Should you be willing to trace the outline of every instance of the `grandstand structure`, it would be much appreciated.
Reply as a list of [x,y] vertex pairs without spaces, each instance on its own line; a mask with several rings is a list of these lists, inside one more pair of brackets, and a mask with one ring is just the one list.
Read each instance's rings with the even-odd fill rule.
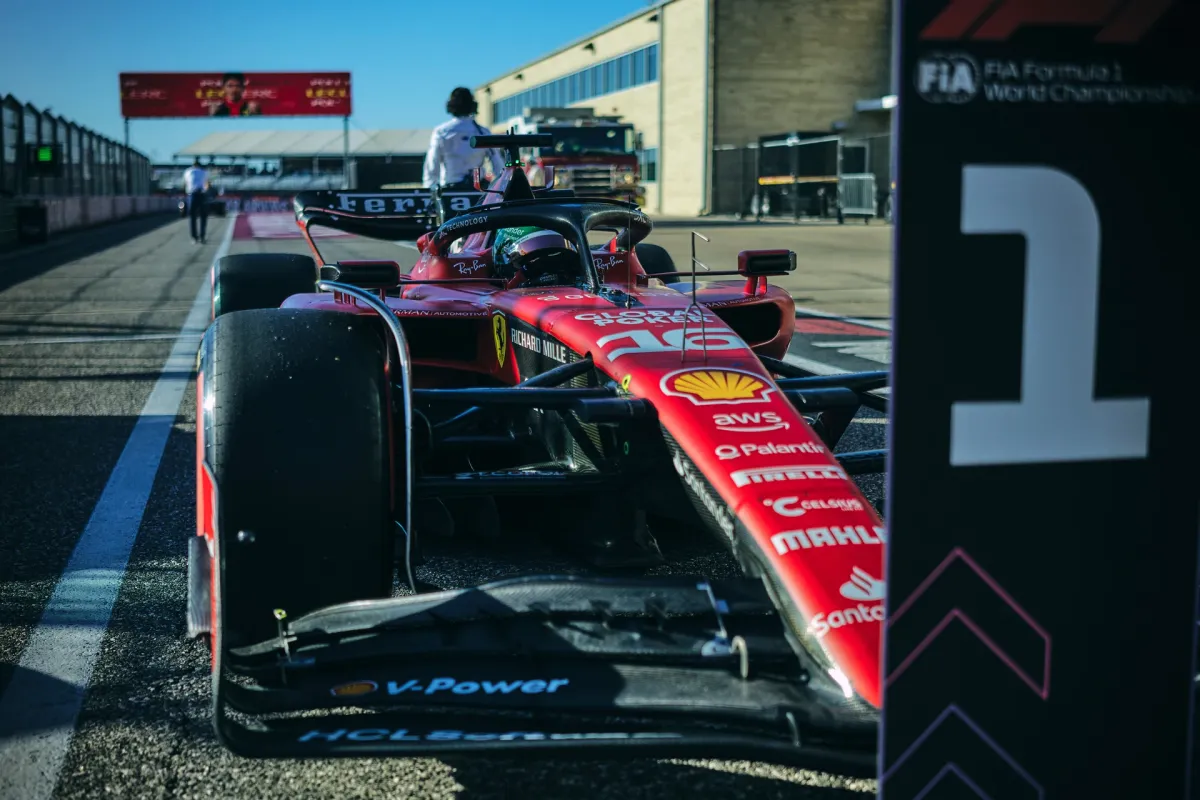
[[287,193],[315,189],[347,189],[373,191],[389,187],[420,185],[423,162],[433,128],[420,129],[351,130],[345,136],[341,130],[305,131],[258,130],[211,133],[174,154],[179,163],[153,165],[158,191],[179,192],[182,174],[193,158],[199,158],[209,169],[213,185],[223,192]]

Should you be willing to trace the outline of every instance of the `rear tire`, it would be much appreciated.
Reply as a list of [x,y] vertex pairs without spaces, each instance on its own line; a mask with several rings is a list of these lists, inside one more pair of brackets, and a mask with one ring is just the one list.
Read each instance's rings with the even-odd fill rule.
[[374,319],[327,311],[275,309],[235,312],[218,317],[205,335],[202,363],[203,393],[198,424],[203,424],[204,455],[215,477],[217,558],[214,586],[219,618],[211,621],[222,649],[263,640],[278,633],[273,609],[284,609],[290,619],[325,606],[356,600],[391,596],[393,569],[394,516],[391,511],[390,396],[384,373],[385,347]]
[[681,279],[671,256],[663,247],[654,244],[640,243],[635,246],[636,257],[648,275],[655,275],[665,283],[670,284],[679,283]]
[[258,309],[278,308],[292,295],[316,292],[319,271],[313,257],[304,255],[273,253],[250,253],[222,257],[215,263],[213,275],[213,318],[236,311]]

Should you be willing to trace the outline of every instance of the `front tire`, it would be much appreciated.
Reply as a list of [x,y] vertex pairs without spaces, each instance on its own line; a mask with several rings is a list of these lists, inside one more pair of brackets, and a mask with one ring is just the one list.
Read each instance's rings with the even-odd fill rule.
[[283,609],[290,619],[322,607],[356,600],[391,596],[393,568],[394,517],[391,510],[390,395],[384,373],[385,346],[374,318],[325,311],[274,309],[235,312],[218,317],[205,335],[202,363],[203,394],[199,411],[204,457],[212,470],[216,488],[217,563],[213,565],[216,640],[223,649],[276,636],[275,609]]
[[276,253],[250,253],[222,257],[213,267],[213,319],[234,311],[277,308],[292,295],[315,292],[320,273],[312,256]]

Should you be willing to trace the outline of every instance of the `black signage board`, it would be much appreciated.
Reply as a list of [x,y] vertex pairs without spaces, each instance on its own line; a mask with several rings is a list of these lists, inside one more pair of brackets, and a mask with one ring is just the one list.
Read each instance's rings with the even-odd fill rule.
[[888,509],[890,536],[880,792],[886,800],[957,798],[1184,798],[1197,779],[1192,766],[1200,500],[1200,431],[1194,373],[1200,348],[1200,15],[1191,0],[903,0],[898,3],[898,171],[892,427]]
[[64,159],[63,146],[57,143],[47,144],[36,144],[28,143],[24,145],[27,174],[31,177],[38,177],[53,178],[62,177]]

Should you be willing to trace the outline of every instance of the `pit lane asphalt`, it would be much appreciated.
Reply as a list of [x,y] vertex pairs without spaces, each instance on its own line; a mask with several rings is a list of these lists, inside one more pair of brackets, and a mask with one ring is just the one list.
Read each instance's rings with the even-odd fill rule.
[[[578,798],[704,796],[838,800],[871,796],[875,783],[754,763],[706,761],[519,761],[503,759],[410,759],[311,761],[248,761],[230,755],[215,742],[208,720],[208,659],[206,645],[184,639],[185,546],[194,529],[194,389],[190,385],[165,451],[54,796],[271,798],[318,797],[507,797],[524,795]],[[183,221],[160,216],[82,232],[35,251],[0,258],[0,694],[7,687],[19,658],[160,373],[229,221],[212,220],[208,246],[191,244]],[[410,248],[358,240],[338,240],[329,251],[341,258],[391,258],[410,266],[415,254]],[[865,412],[850,430],[838,450],[882,447],[886,426],[877,414]],[[307,252],[301,241],[234,240],[230,253],[264,251]],[[862,486],[874,503],[882,493],[882,476],[871,476]],[[478,582],[490,576],[460,569],[455,580]]]

